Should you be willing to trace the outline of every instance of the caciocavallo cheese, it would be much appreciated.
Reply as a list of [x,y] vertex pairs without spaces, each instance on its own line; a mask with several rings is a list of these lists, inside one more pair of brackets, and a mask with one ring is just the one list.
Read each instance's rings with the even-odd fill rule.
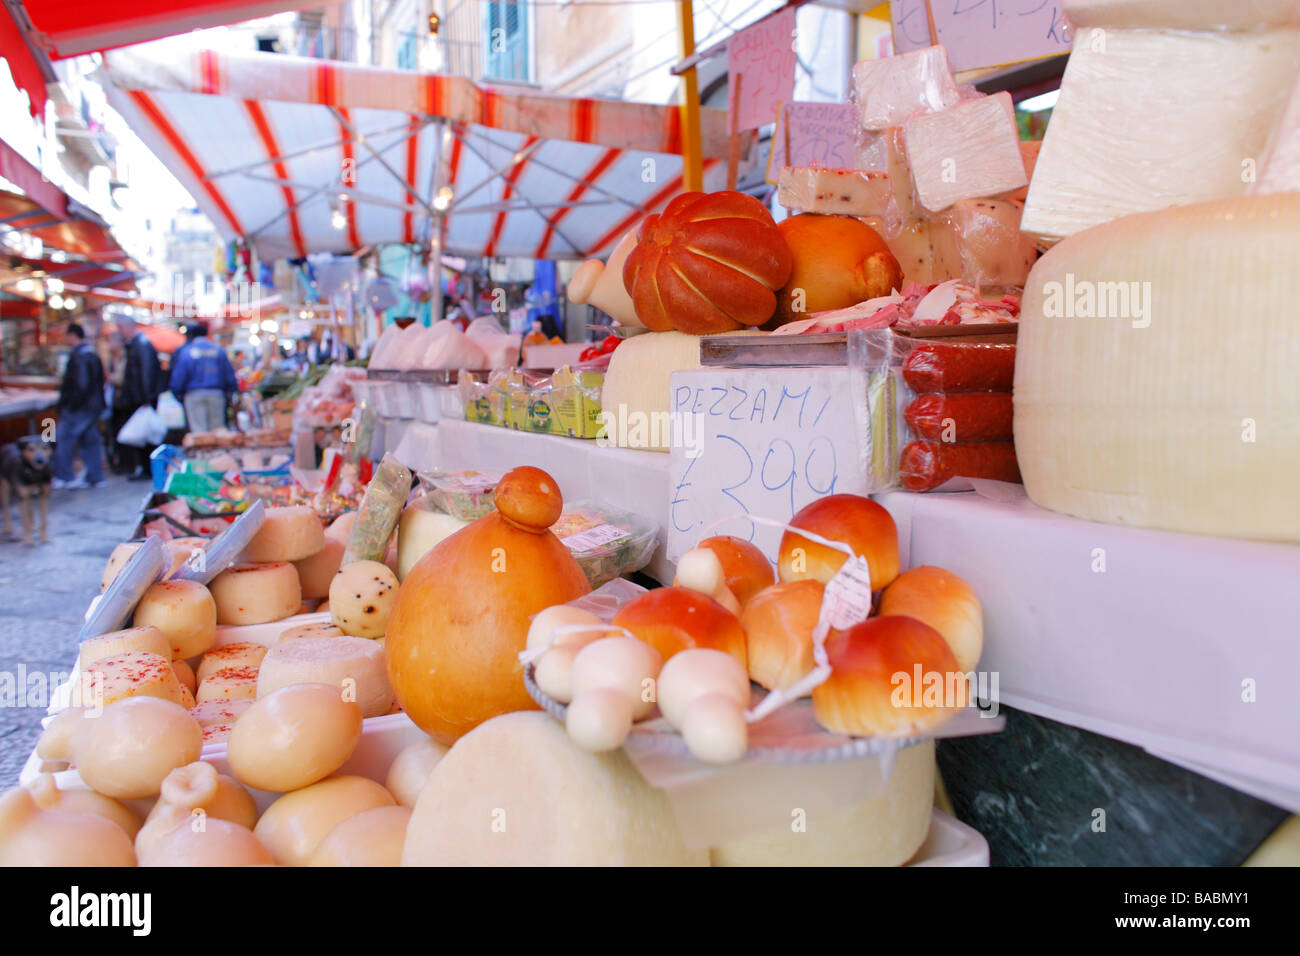
[[[1079,29],[1028,192],[1021,229],[1037,236],[1055,240],[1124,215],[1245,194],[1300,68],[1300,28],[1282,28],[1230,33],[1096,27]],[[1122,4],[1109,5],[1122,13]]]
[[1042,507],[1088,519],[1155,528],[1248,538],[1300,541],[1300,499],[1293,474],[1300,456],[1300,346],[1296,303],[1300,301],[1300,192],[1210,202],[1126,217],[1081,233],[1057,244],[1032,268],[1022,302],[1014,392],[1014,440],[1026,491]]

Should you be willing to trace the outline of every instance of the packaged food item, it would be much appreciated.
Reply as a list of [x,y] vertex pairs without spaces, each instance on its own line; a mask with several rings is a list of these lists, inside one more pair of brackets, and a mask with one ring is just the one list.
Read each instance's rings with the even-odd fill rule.
[[578,502],[567,506],[560,518],[551,529],[578,561],[593,588],[646,566],[654,552],[658,537],[658,527],[640,516],[588,502]]
[[493,493],[502,476],[499,472],[467,470],[445,470],[437,468],[419,472],[418,476],[430,504],[463,521],[472,521],[494,510]]
[[557,370],[551,378],[551,406],[556,433],[577,438],[597,438],[601,428],[601,395],[604,379],[604,372],[592,370],[575,370],[566,365]]
[[528,390],[528,396],[524,422],[525,430],[546,434],[562,434],[555,419],[552,389],[550,377],[533,381]]
[[386,453],[369,484],[351,532],[341,566],[363,560],[382,560],[410,491],[412,473],[391,454]]
[[1018,483],[1021,479],[1012,441],[954,443],[914,440],[904,446],[899,459],[899,478],[903,489],[911,491],[929,491],[956,477],[979,478]]

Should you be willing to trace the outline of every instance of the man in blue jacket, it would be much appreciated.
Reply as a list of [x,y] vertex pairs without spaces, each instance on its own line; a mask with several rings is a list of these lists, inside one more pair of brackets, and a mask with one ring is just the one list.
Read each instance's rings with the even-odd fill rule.
[[[65,339],[72,346],[61,385],[54,457],[52,488],[100,487],[105,484],[102,462],[102,446],[98,420],[105,407],[103,366],[93,347],[85,341],[85,334],[81,325],[72,322],[65,331]],[[78,478],[73,473],[74,458],[78,452],[85,466],[85,478]]]
[[226,426],[226,407],[230,397],[238,391],[235,371],[224,350],[207,338],[208,328],[204,323],[193,323],[187,331],[189,341],[174,355],[169,388],[184,405],[188,427],[191,432],[209,432]]

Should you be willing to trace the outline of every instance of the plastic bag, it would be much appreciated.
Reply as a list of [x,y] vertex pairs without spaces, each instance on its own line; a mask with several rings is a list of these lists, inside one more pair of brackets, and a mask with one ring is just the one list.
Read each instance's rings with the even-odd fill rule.
[[575,557],[594,589],[609,581],[645,567],[653,556],[659,535],[659,526],[637,515],[589,502],[576,502],[568,506],[551,530]]
[[142,406],[135,411],[119,431],[117,438],[119,444],[136,447],[147,447],[160,444],[168,431],[167,424],[155,408],[148,406]]
[[156,409],[168,429],[183,429],[187,427],[185,411],[181,403],[171,391],[166,391],[159,397]]

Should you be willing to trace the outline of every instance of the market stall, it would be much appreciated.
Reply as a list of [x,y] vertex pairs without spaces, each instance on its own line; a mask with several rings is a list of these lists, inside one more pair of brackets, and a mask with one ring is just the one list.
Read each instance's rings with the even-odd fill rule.
[[[110,556],[69,679],[57,692],[19,789],[6,795],[0,861],[26,848],[51,864],[983,866],[991,862],[1228,863],[1287,857],[1285,816],[1300,811],[1300,708],[1279,679],[1300,664],[1294,636],[1300,509],[1287,469],[1300,455],[1292,307],[1299,188],[1300,24],[1293,11],[1268,24],[1160,5],[1066,3],[1079,32],[1045,141],[1022,141],[1010,97],[961,84],[937,35],[853,68],[854,95],[830,125],[851,151],[845,166],[776,164],[775,206],[738,190],[687,191],[694,151],[673,110],[482,89],[466,80],[203,52],[180,64],[130,50],[105,60],[120,107],[176,166],[216,220],[271,258],[416,239],[470,255],[588,256],[568,292],[616,320],[609,335],[581,349],[513,336],[492,320],[387,327],[362,368],[337,364],[292,386],[266,435],[296,439],[264,468],[191,446],[159,459],[158,486],[132,537]],[[740,148],[739,93],[732,92],[730,143],[706,112],[702,166]],[[1225,103],[1185,93],[1225,73],[1244,85]],[[734,48],[789,42],[784,22],[762,22]],[[1154,87],[1169,110],[1153,118],[1115,90]],[[60,830],[49,818],[63,800],[97,805]],[[798,126],[783,112],[783,155],[801,156]],[[1224,135],[1207,146],[1192,110],[1212,113]],[[1239,177],[1240,156],[1258,156],[1258,176]]]

